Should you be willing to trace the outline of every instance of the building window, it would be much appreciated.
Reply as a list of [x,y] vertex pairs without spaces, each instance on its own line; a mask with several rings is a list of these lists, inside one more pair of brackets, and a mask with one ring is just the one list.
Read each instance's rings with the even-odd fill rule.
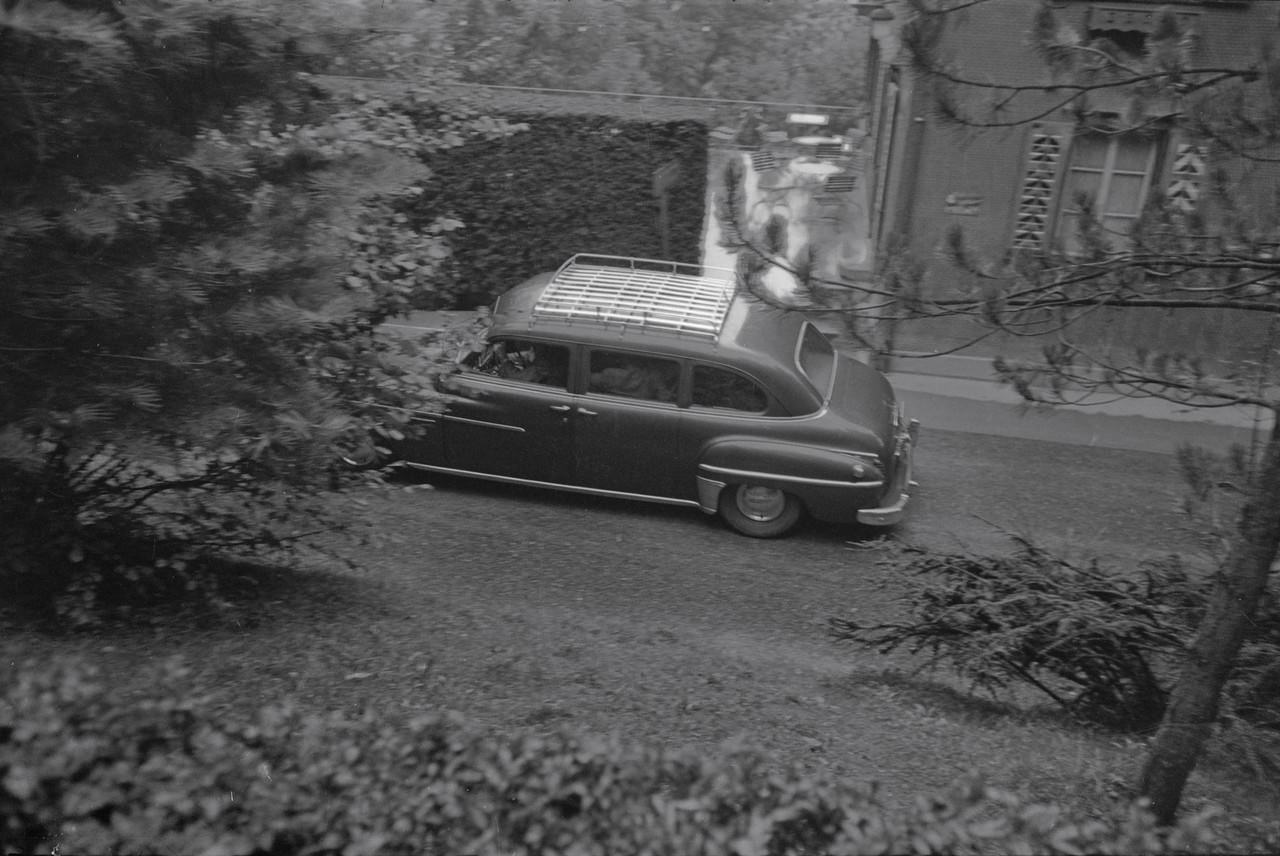
[[[1133,59],[1142,58],[1149,48],[1149,37],[1156,32],[1164,15],[1168,13],[1165,7],[1160,6],[1141,8],[1125,5],[1095,4],[1090,7],[1087,19],[1086,34],[1090,41],[1107,40],[1115,49]],[[1179,9],[1173,12],[1182,36],[1179,44],[1186,50],[1194,49],[1195,36],[1200,24],[1200,12],[1192,10]]]
[[1152,135],[1131,133],[1110,135],[1087,133],[1074,137],[1064,177],[1055,234],[1060,248],[1069,253],[1080,250],[1079,229],[1083,205],[1088,205],[1113,247],[1125,247],[1134,223],[1140,214],[1149,193],[1160,147],[1158,138]]

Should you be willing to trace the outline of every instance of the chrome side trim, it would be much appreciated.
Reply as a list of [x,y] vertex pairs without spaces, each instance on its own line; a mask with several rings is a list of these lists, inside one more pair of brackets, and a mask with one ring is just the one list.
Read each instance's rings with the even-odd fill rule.
[[914,458],[914,449],[918,441],[920,426],[919,420],[913,418],[909,420],[907,430],[910,441],[910,458],[906,478],[906,484],[908,488],[914,488],[918,486],[918,482],[913,478]]
[[[427,410],[377,403],[372,403],[368,406],[375,408],[401,412],[411,414],[412,418],[424,421],[438,421],[442,416],[442,410]],[[357,402],[347,402],[353,404]]]
[[699,464],[700,469],[731,477],[735,479],[781,481],[790,483],[843,488],[878,488],[884,485],[883,480],[852,481],[823,479],[809,477],[793,476],[735,469],[706,464]]
[[515,484],[579,493],[663,504],[697,507],[701,507],[699,501],[693,500],[617,491],[512,477],[453,468],[405,461],[404,466],[420,470],[481,479],[504,483]]
[[498,423],[445,414],[441,417],[447,421],[459,422],[474,425],[518,433],[525,433],[526,429],[520,426]]
[[699,475],[696,480],[699,499],[699,505],[702,511],[709,514],[717,513],[720,493],[727,486],[725,482]]

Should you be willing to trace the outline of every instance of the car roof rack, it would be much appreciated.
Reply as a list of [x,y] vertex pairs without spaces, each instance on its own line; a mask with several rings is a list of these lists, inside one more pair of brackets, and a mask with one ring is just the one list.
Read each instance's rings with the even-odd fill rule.
[[533,315],[538,318],[590,321],[687,334],[712,340],[717,340],[736,290],[733,270],[666,261],[590,254],[576,254],[559,268],[534,304]]

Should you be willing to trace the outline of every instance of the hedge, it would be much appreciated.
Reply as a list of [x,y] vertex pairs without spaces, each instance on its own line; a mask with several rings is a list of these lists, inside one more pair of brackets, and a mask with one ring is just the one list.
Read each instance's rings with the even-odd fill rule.
[[243,722],[207,715],[180,666],[170,664],[150,682],[151,697],[134,699],[105,687],[101,675],[79,661],[10,667],[0,709],[0,853],[225,855],[236,854],[394,854],[612,856],[691,854],[703,856],[972,852],[1117,853],[1204,852],[1208,841],[1203,818],[1160,832],[1138,807],[1108,818],[1080,821],[1056,806],[1028,804],[970,780],[948,793],[919,799],[910,810],[889,810],[872,787],[854,787],[775,770],[758,754],[744,749],[713,758],[563,732],[549,735],[483,733],[449,712],[402,719],[375,714],[303,716],[287,702],[271,704]]
[[[465,224],[450,236],[456,283],[438,308],[466,308],[489,303],[496,295],[538,273],[554,269],[576,252],[669,259],[697,264],[700,260],[705,201],[708,130],[697,122],[637,122],[602,116],[511,115],[502,118],[527,124],[528,129],[514,135],[435,153],[427,160],[432,173],[409,218],[423,228],[443,213]],[[677,164],[680,178],[669,193],[669,248],[664,252],[653,183],[655,171],[667,164]]]

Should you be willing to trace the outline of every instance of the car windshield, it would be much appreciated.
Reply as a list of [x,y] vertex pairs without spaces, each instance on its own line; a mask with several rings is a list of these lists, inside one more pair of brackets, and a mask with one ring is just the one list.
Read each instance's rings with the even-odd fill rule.
[[813,324],[804,323],[797,346],[797,363],[802,372],[809,380],[825,401],[829,399],[834,376],[836,356],[832,344]]

